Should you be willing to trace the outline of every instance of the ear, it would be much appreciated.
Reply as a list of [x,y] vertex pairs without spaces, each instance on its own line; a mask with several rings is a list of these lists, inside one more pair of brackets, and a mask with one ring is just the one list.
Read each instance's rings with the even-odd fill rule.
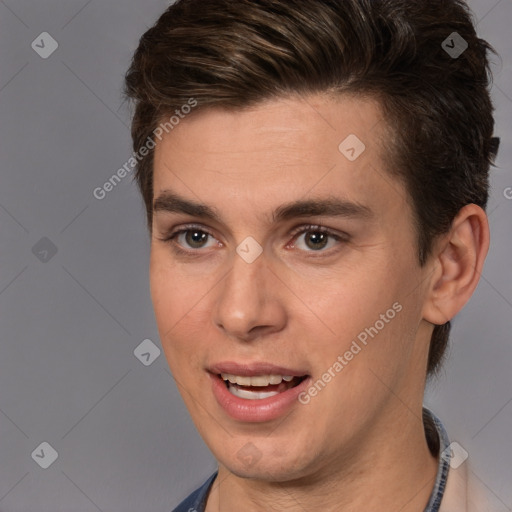
[[450,231],[436,243],[429,267],[433,269],[423,311],[423,318],[433,324],[442,325],[453,318],[469,300],[477,286],[489,248],[489,228],[487,216],[484,210],[475,204],[469,204],[462,208],[454,219]]

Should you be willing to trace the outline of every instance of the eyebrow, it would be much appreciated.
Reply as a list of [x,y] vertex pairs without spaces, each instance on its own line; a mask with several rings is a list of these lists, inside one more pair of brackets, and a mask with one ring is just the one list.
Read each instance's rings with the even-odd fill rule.
[[[371,219],[374,215],[373,211],[366,206],[359,203],[333,197],[329,197],[322,199],[300,200],[281,205],[272,212],[273,223],[303,217],[326,216]],[[195,202],[165,190],[156,199],[153,204],[153,212],[181,213],[196,217],[207,219],[221,223],[222,219],[217,209],[208,205]]]

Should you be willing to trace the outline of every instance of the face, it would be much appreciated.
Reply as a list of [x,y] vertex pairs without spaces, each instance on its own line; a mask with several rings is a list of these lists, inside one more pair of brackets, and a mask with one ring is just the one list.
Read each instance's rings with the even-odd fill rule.
[[381,445],[412,407],[420,416],[430,330],[422,315],[428,279],[428,267],[419,267],[412,211],[403,185],[389,174],[386,162],[386,125],[377,102],[350,97],[330,98],[319,96],[268,101],[248,110],[233,112],[217,109],[199,111],[183,120],[156,145],[154,167],[154,212],[150,267],[151,293],[161,341],[169,366],[196,426],[220,464],[236,475],[280,481],[317,475]]

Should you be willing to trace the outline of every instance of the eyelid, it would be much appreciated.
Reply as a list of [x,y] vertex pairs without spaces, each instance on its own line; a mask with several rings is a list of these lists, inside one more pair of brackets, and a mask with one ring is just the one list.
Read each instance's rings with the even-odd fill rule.
[[[338,242],[345,242],[349,241],[350,237],[347,233],[339,232],[327,227],[315,224],[310,224],[306,225],[302,225],[294,229],[291,234],[292,238],[292,242],[288,243],[286,247],[294,246],[296,238],[301,235],[312,232],[321,233],[333,238]],[[314,251],[301,251],[308,253],[313,257],[329,254],[337,249],[334,247],[326,250]]]
[[[165,242],[174,242],[176,237],[183,233],[190,231],[195,230],[205,233],[210,237],[214,239],[219,243],[222,244],[214,234],[209,229],[202,225],[201,224],[190,224],[180,225],[178,228],[169,230],[169,233],[164,235],[162,238],[158,239]],[[187,252],[198,252],[198,250],[192,250]],[[180,247],[179,244],[175,243],[175,247]]]
[[171,230],[168,236],[171,237],[177,234],[196,229],[194,230],[200,231],[206,233],[214,238],[216,238],[210,230],[204,226],[203,225],[191,223],[191,224],[180,225],[177,229],[175,229]]
[[342,233],[334,230],[325,226],[317,224],[303,224],[298,226],[291,231],[291,237],[301,233],[308,232],[320,232],[333,235],[333,236],[337,236],[341,237],[346,236],[348,237],[348,235]]

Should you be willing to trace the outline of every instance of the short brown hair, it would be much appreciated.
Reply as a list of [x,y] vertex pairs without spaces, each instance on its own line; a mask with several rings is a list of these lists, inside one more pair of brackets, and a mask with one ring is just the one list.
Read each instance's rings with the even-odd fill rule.
[[[464,205],[474,203],[485,209],[488,198],[488,171],[498,148],[498,139],[493,138],[494,119],[489,90],[491,77],[488,55],[492,49],[487,42],[477,37],[469,9],[461,0],[178,0],[165,11],[153,27],[142,36],[126,76],[125,93],[136,104],[132,127],[133,149],[138,152],[164,118],[193,98],[198,102],[197,110],[215,106],[228,109],[240,109],[267,99],[321,92],[368,94],[376,97],[384,110],[390,130],[389,156],[393,163],[390,171],[405,184],[413,206],[420,264],[425,265],[436,236],[448,231],[455,216]],[[153,173],[153,150],[139,162],[135,176],[146,206],[148,229],[152,230]],[[441,362],[448,340],[450,325],[434,326],[427,366],[428,375],[435,373]],[[449,53],[455,44],[468,46],[460,56]]]

